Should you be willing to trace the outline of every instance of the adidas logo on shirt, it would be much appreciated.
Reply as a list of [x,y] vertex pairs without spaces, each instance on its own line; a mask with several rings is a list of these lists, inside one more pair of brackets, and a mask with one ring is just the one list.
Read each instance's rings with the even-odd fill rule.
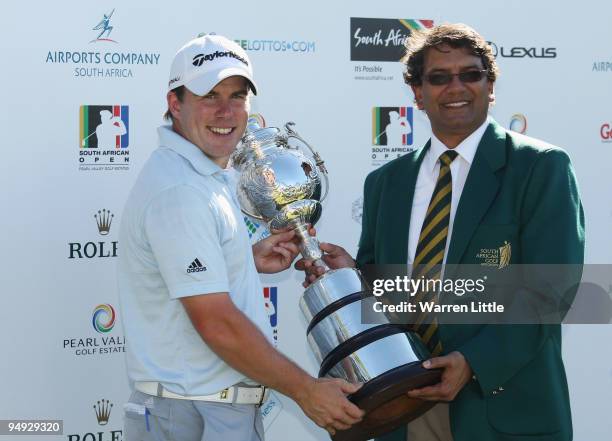
[[189,266],[186,271],[188,272],[186,273],[192,273],[206,271],[207,269],[199,260],[197,257]]

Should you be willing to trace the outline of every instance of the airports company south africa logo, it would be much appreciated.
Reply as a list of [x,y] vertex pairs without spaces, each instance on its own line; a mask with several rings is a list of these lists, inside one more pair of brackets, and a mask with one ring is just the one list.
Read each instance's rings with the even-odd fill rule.
[[383,163],[396,158],[412,150],[414,137],[413,130],[413,107],[374,107],[372,110],[372,157],[373,165],[380,165]]
[[110,34],[114,27],[110,25],[110,21],[115,10],[114,8],[110,13],[104,14],[102,19],[92,30],[96,31],[100,31],[95,39],[94,39],[89,43],[104,42],[111,42],[116,43],[118,42],[110,38]]
[[115,39],[116,26],[114,20],[118,13],[114,8],[109,12],[104,12],[94,18],[90,16],[91,23],[85,28],[81,27],[81,31],[86,31],[92,35],[86,38],[91,39],[85,46],[67,49],[54,47],[46,51],[45,64],[58,66],[68,67],[72,77],[84,79],[100,78],[113,79],[126,79],[133,78],[140,73],[146,73],[145,69],[158,68],[160,63],[160,52],[144,51],[132,48],[126,48]]
[[82,105],[79,109],[79,153],[78,157],[79,169],[84,171],[95,170],[129,170],[129,143],[130,139],[129,132],[130,127],[129,114],[129,106],[123,105]]

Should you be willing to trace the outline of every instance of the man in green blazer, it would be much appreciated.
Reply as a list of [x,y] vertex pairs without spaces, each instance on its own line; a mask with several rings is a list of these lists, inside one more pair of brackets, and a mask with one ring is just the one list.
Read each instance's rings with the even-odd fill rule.
[[[425,111],[430,120],[433,136],[425,146],[391,162],[369,174],[365,182],[362,231],[356,262],[340,247],[322,243],[321,248],[328,253],[324,260],[333,268],[371,264],[425,264],[437,256],[439,263],[505,266],[517,264],[582,264],[584,251],[584,217],[573,169],[567,154],[559,148],[538,140],[507,131],[487,116],[490,103],[494,101],[494,85],[498,72],[490,47],[480,35],[466,25],[442,25],[412,35],[407,42],[405,81],[412,87],[418,108]],[[382,437],[380,441],[508,441],[512,440],[567,441],[573,437],[567,382],[561,356],[561,330],[559,324],[494,325],[480,324],[448,325],[440,324],[433,333],[439,343],[432,359],[425,362],[424,368],[443,368],[441,384],[409,392],[410,396],[442,403],[404,428]],[[311,279],[321,271],[301,262],[297,267],[309,270]],[[562,302],[571,302],[575,292],[570,292],[569,299],[551,296],[562,310]],[[578,270],[571,282],[578,283],[580,275]],[[446,205],[435,206],[446,199]]]

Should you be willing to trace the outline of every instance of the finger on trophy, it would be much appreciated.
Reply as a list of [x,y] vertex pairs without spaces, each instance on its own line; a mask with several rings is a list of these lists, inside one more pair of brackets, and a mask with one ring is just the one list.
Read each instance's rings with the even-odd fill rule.
[[312,284],[317,278],[317,276],[306,273],[305,277],[305,281],[302,284],[303,287],[306,288]]

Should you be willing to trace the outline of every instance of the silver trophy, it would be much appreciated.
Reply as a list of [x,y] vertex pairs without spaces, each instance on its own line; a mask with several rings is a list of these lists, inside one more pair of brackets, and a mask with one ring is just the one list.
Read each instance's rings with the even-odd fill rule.
[[[417,417],[432,407],[433,403],[410,398],[405,394],[408,390],[439,382],[440,372],[422,368],[420,363],[431,356],[417,335],[406,325],[392,324],[383,312],[373,317],[371,303],[375,300],[358,270],[351,268],[330,270],[322,260],[323,254],[315,237],[309,236],[308,225],[315,225],[322,213],[321,201],[326,197],[329,187],[326,167],[320,156],[293,128],[293,123],[286,123],[284,132],[274,127],[262,128],[257,117],[251,117],[240,147],[232,154],[231,163],[240,173],[237,194],[243,213],[267,223],[271,229],[293,228],[301,240],[300,249],[303,256],[324,267],[327,271],[306,289],[300,300],[300,307],[308,323],[307,338],[311,349],[320,365],[319,376],[337,378],[363,383],[362,388],[348,398],[367,413],[363,421],[347,430],[337,432],[333,439],[337,441],[352,440],[366,440],[384,434]],[[369,321],[377,324],[363,324],[361,318],[362,308],[369,308]],[[292,139],[306,147],[305,152]]]

